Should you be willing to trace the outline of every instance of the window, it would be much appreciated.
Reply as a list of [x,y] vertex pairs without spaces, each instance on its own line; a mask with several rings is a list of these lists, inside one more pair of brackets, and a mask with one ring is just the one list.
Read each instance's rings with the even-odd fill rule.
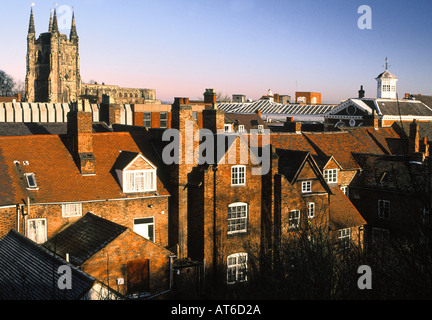
[[341,186],[340,188],[343,193],[347,196],[348,196],[348,187],[346,186]]
[[384,200],[378,200],[378,214],[379,218],[385,219],[389,219],[390,215],[390,201]]
[[155,170],[141,170],[139,171],[125,171],[124,174],[124,181],[123,179],[124,184],[123,186],[124,192],[137,192],[156,191],[156,177]]
[[46,223],[46,219],[31,219],[29,220],[28,221],[28,238],[34,241],[39,244],[43,243],[47,240]]
[[69,203],[67,204],[63,204],[62,207],[62,216],[65,217],[71,217],[82,216],[82,204],[80,203]]
[[192,114],[192,118],[197,122],[198,122],[199,116],[198,117],[198,112],[197,111],[193,111]]
[[244,133],[245,132],[245,128],[244,125],[239,125],[238,128],[238,132],[240,133]]
[[227,280],[228,284],[232,284],[238,282],[242,282],[247,281],[247,253],[238,253],[227,256]]
[[382,91],[387,92],[391,91],[390,90],[390,85],[383,85],[382,87]]
[[324,177],[327,183],[337,183],[337,169],[327,169],[323,171],[324,175]]
[[312,191],[311,186],[311,181],[303,181],[302,184],[302,193],[307,193]]
[[245,203],[234,203],[228,206],[228,234],[242,233],[247,231],[247,204]]
[[144,121],[143,126],[147,128],[150,128],[151,126],[151,122],[152,116],[151,112],[144,112]]
[[152,217],[148,218],[144,218],[134,219],[133,231],[137,233],[147,239],[154,242],[154,229],[155,231],[154,223],[154,219],[155,218]]
[[227,124],[225,124],[224,127],[224,132],[228,132],[227,133],[231,132],[231,125]]
[[167,128],[168,126],[168,113],[166,112],[160,112],[160,128]]
[[245,185],[246,183],[246,166],[242,165],[238,166],[232,166],[231,169],[231,185]]
[[308,203],[308,216],[309,218],[313,218],[315,215],[315,203],[311,202],[312,203]]
[[350,247],[351,237],[351,232],[350,228],[345,228],[347,229],[342,229],[338,230],[338,236],[339,244],[340,244],[342,248],[348,248]]
[[389,239],[389,234],[390,236],[389,230],[386,229],[374,228],[372,230],[372,238],[375,242],[380,243],[382,243]]
[[264,126],[262,125],[258,125],[258,134],[263,134],[264,132]]
[[299,227],[300,225],[300,210],[293,210],[289,212],[289,229],[294,229]]
[[37,185],[34,173],[27,173],[29,174],[25,174],[26,179],[28,188],[31,189],[37,189]]

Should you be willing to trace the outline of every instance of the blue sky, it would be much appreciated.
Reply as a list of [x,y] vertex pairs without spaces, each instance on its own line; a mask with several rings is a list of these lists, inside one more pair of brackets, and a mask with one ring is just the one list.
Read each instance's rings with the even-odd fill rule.
[[[399,78],[398,87],[399,97],[406,92],[432,94],[432,20],[430,16],[432,1],[364,0],[164,0],[151,1],[124,0],[58,0],[58,8],[74,6],[80,45],[81,78],[85,82],[92,80],[129,87],[154,88],[159,99],[170,102],[175,97],[201,98],[206,87],[229,95],[237,93],[245,94],[249,99],[257,99],[271,89],[274,93],[294,95],[296,90],[320,92],[324,103],[337,103],[341,100],[356,96],[360,86],[363,85],[367,96],[376,97],[376,76],[382,72],[385,58],[390,60],[390,70]],[[2,45],[0,52],[0,68],[19,80],[25,80],[26,39],[31,1],[0,1],[0,38]],[[36,30],[37,34],[47,31],[50,11],[54,6],[55,0],[33,0]],[[357,23],[362,14],[357,12],[360,5],[369,5],[372,11],[372,29],[360,30]],[[68,28],[59,31],[69,35]]]

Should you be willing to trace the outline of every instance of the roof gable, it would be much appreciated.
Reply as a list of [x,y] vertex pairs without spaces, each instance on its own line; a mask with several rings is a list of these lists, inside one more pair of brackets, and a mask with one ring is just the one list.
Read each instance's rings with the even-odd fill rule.
[[99,217],[88,212],[86,215],[53,237],[43,244],[44,247],[61,256],[64,257],[68,254],[70,260],[73,265],[80,266],[92,256],[103,248],[115,239],[121,234],[126,231],[127,228],[105,219]]

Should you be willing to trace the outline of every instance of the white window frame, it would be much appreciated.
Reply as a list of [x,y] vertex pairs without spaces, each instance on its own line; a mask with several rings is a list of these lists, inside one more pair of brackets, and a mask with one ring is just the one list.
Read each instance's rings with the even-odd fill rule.
[[147,128],[151,128],[152,126],[152,112],[144,112],[143,117],[143,126]]
[[231,186],[242,186],[246,185],[246,166],[244,165],[236,165],[231,167]]
[[[227,233],[230,234],[246,233],[248,226],[248,204],[241,202],[237,202],[229,205],[228,204],[227,221]],[[232,208],[236,208],[236,211],[232,211],[231,207]],[[242,208],[242,210],[238,212],[238,208]]]
[[[82,216],[82,203],[64,203],[66,204],[62,204],[62,217],[65,218],[73,217]],[[74,208],[75,208],[75,210],[71,210]]]
[[338,169],[326,169],[322,171],[325,179],[327,183],[337,183],[338,179],[337,178],[338,173]]
[[341,191],[348,197],[348,186],[340,186]]
[[309,181],[303,181],[302,184],[302,193],[308,193],[312,192],[312,183],[309,179]]
[[263,134],[264,132],[264,125],[258,125],[258,134]]
[[300,227],[301,210],[290,210],[288,214],[288,228],[291,229],[295,229]]
[[[144,217],[140,218],[134,218],[133,221],[133,231],[138,234],[149,240],[153,242],[155,241],[155,218],[153,217]],[[146,228],[146,230],[145,234],[143,234],[135,227],[139,225],[142,226],[143,224]],[[137,220],[150,220],[151,218],[151,222],[140,223],[136,223]],[[150,226],[152,226],[152,236],[148,235]]]
[[229,124],[225,124],[224,127],[224,132],[227,133],[231,133],[231,125]]
[[314,218],[315,216],[315,203],[313,202],[309,202],[308,205],[308,218]]
[[[160,112],[159,117],[159,124],[160,128],[168,128],[168,112]],[[162,116],[163,114],[163,118]]]
[[[155,191],[157,190],[156,179],[156,170],[154,169],[148,169],[144,170],[124,170],[123,173],[123,192],[126,193],[147,192],[151,191]],[[144,184],[143,188],[138,188],[137,190],[137,175],[140,174],[145,174],[148,173],[152,173],[152,186],[145,186]],[[133,178],[134,180],[133,185],[134,189],[129,185],[127,177],[129,174],[133,174]]]
[[[37,190],[38,188],[36,178],[34,173],[27,173],[25,174],[27,185],[27,189],[32,190]],[[32,180],[33,179],[34,184],[31,184],[30,181],[30,176]]]
[[[386,200],[378,200],[378,217],[382,219],[389,219],[390,217],[390,201]],[[388,210],[388,212],[384,212],[387,210]]]
[[240,133],[244,133],[245,131],[245,126],[243,125],[239,125],[238,128],[238,132]]
[[350,228],[347,228],[343,229],[339,229],[338,232],[338,240],[342,248],[348,248],[350,247],[351,239],[351,230]]
[[236,253],[228,256],[227,259],[227,283],[230,284],[247,281],[248,257],[248,253]]
[[[47,219],[45,218],[40,218],[36,219],[29,219],[27,222],[27,234],[28,238],[39,244],[43,243],[47,241]],[[39,242],[36,234],[35,233],[36,238],[34,239],[33,240],[30,236],[30,226],[32,222],[36,222],[39,221],[44,221],[44,231],[43,239],[39,239]]]

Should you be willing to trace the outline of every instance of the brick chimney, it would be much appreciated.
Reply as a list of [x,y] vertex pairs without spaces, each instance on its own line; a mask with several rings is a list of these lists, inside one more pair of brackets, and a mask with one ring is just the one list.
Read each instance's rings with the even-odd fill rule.
[[93,116],[91,112],[88,100],[76,102],[72,105],[71,111],[68,114],[67,132],[72,138],[72,154],[82,175],[91,175],[96,174],[95,159],[93,152],[93,143],[92,139],[93,129],[92,127],[93,123]]
[[110,127],[114,124],[121,124],[121,106],[115,102],[113,97],[104,94],[102,97],[102,101],[100,109],[101,116],[101,120],[106,122]]
[[286,132],[301,133],[301,130],[302,126],[300,122],[296,122],[293,117],[287,117],[285,122],[284,124],[284,128]]
[[216,93],[214,89],[206,89],[205,93],[204,94],[204,103],[212,104],[216,104],[217,102],[217,98]]
[[204,96],[204,102],[212,105],[211,109],[205,109],[202,111],[203,121],[203,128],[211,130],[213,133],[217,133],[219,130],[223,131],[225,122],[225,115],[224,111],[217,108],[216,94],[214,89],[206,89]]
[[420,149],[419,147],[420,143],[419,132],[419,126],[416,120],[414,119],[412,123],[410,124],[409,141],[409,145],[408,147],[409,153],[418,153]]
[[170,240],[170,246],[178,245],[179,259],[188,258],[188,214],[189,210],[188,205],[188,196],[189,188],[186,188],[190,174],[196,165],[194,154],[198,147],[199,141],[195,141],[194,136],[199,129],[197,124],[194,120],[192,114],[192,107],[189,103],[189,98],[175,98],[171,111],[172,115],[171,124],[171,129],[178,129],[180,136],[180,144],[174,148],[179,148],[178,152],[180,159],[175,163],[169,166],[170,170],[170,178],[172,185],[170,208],[171,225],[169,230]]

